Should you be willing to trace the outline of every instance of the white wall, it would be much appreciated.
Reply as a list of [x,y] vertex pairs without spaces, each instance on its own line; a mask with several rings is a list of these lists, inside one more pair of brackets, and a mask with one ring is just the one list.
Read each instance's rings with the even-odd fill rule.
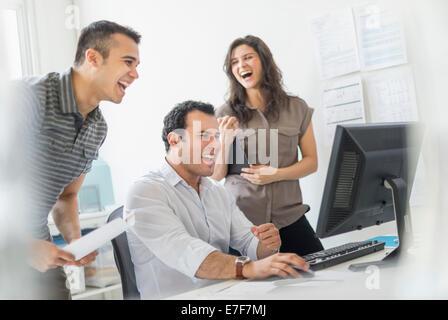
[[36,61],[35,69],[37,73],[43,74],[56,71],[65,71],[73,62],[75,54],[76,44],[76,33],[71,24],[68,15],[65,13],[68,7],[73,4],[73,0],[44,0],[32,1],[28,0],[26,2],[31,18],[30,31],[33,44],[33,57]]
[[[312,211],[307,215],[312,225],[316,225],[330,151],[323,143],[324,129],[320,105],[320,87],[322,83],[319,79],[313,39],[310,28],[310,19],[333,9],[366,3],[358,0],[245,0],[212,1],[208,0],[184,1],[94,0],[73,0],[80,11],[80,27],[84,26],[95,20],[108,19],[133,27],[143,35],[140,51],[141,58],[140,79],[133,84],[121,105],[102,103],[102,109],[109,125],[109,134],[100,154],[111,166],[116,201],[122,203],[131,183],[138,177],[159,166],[164,156],[163,144],[160,137],[163,117],[176,103],[189,99],[196,99],[209,102],[218,107],[223,103],[228,83],[221,68],[228,45],[237,37],[253,34],[262,38],[270,47],[275,59],[283,72],[285,84],[289,92],[301,96],[316,110],[313,120],[318,146],[320,165],[317,173],[301,181],[305,201],[311,205]],[[413,68],[420,114],[423,119],[437,119],[437,112],[443,111],[443,92],[448,82],[447,66],[448,46],[441,40],[446,37],[448,4],[446,0],[395,0],[378,2],[385,8],[391,9],[403,20],[407,43],[409,63]],[[41,41],[45,37],[48,54],[42,56],[42,70],[63,70],[62,61],[71,64],[74,48],[71,44],[63,47],[51,38],[62,39],[66,31],[63,26],[64,5],[58,0],[45,0],[46,3],[59,3],[54,7],[49,5],[45,7],[46,16],[57,17],[40,33]],[[347,235],[329,241],[343,242]],[[61,61],[54,61],[55,54],[60,57]],[[366,234],[358,234],[358,238],[365,238]],[[392,230],[390,224],[383,230]]]

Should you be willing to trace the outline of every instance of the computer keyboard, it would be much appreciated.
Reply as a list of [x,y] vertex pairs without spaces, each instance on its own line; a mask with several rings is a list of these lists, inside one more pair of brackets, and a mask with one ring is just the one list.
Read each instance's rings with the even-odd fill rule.
[[385,246],[385,242],[379,241],[373,240],[375,241],[366,241],[349,243],[303,256],[302,258],[309,263],[311,270],[316,271],[324,269],[368,254],[378,251],[383,250]]

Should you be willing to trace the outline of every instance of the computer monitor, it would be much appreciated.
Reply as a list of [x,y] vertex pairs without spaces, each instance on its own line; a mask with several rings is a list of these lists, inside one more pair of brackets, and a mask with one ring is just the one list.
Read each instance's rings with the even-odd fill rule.
[[[399,242],[398,248],[388,255],[384,261],[377,263],[381,265],[398,257],[398,253],[410,245],[412,228],[408,210],[408,206],[422,139],[422,126],[417,123],[386,123],[388,124],[337,125],[320,211],[316,233],[320,238],[324,238],[396,220]],[[359,263],[358,268],[365,267]]]
[[87,174],[82,186],[78,195],[80,213],[91,213],[103,211],[105,210],[107,206],[115,204],[111,174],[109,166],[103,159],[100,158],[93,161],[91,171]]

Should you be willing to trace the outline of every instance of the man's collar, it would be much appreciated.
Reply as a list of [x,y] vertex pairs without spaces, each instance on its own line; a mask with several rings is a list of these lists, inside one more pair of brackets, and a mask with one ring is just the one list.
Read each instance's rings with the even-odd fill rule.
[[164,161],[164,162],[160,170],[162,174],[164,179],[173,186],[177,185],[179,182],[184,181],[172,167],[165,158]]
[[[180,182],[184,182],[184,185],[188,185],[188,184],[174,169],[168,162],[165,157],[164,161],[165,160],[160,170],[164,178],[170,185],[175,186]],[[201,177],[199,183],[201,189],[208,189],[212,186],[212,182],[206,177]]]
[[79,113],[79,109],[76,102],[74,95],[71,76],[72,68],[70,68],[64,72],[60,74],[59,79],[60,77],[60,100],[61,112],[65,114],[70,114]]
[[[64,72],[60,74],[59,79],[60,77],[60,98],[61,112],[65,114],[76,114],[80,113],[79,108],[76,102],[74,95],[72,79],[71,75],[72,75],[73,70],[71,67]],[[103,117],[99,107],[98,107],[91,111],[88,115],[87,119],[89,123],[91,122],[95,122],[103,120]]]

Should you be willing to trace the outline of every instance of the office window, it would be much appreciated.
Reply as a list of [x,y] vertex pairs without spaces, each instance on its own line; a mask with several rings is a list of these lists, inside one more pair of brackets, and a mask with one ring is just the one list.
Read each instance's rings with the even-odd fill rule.
[[2,23],[0,30],[4,31],[3,32],[3,40],[5,44],[4,48],[5,48],[4,52],[7,63],[7,74],[10,79],[15,79],[23,77],[22,58],[20,44],[20,38],[18,24],[18,18],[17,11],[12,9],[2,9],[1,12],[0,20]]

